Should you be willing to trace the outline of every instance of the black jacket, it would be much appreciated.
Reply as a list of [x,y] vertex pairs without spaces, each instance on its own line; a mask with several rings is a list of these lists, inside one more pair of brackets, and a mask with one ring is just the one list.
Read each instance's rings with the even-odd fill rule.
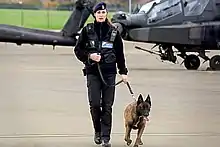
[[[87,72],[92,73],[97,73],[97,68],[94,64],[93,67],[89,66],[88,63],[89,58],[88,57],[89,53],[90,53],[86,47],[86,43],[88,38],[86,28],[87,26],[83,28],[81,33],[77,41],[76,45],[74,49],[75,54],[78,59],[86,65],[87,71]],[[117,66],[119,70],[119,74],[127,74],[128,72],[128,71],[125,64],[125,60],[123,48],[123,44],[122,39],[118,31],[113,44],[114,51],[115,49],[116,60]],[[100,30],[102,31],[101,40],[104,40],[106,36],[108,36],[107,34],[111,28],[112,26],[106,21],[102,23],[97,23],[99,22],[94,21],[94,30],[96,33],[98,37],[98,40],[100,40]],[[116,67],[109,67],[107,68],[103,68],[102,73],[104,74],[113,73],[117,73]],[[103,67],[106,66],[108,65],[103,65]]]

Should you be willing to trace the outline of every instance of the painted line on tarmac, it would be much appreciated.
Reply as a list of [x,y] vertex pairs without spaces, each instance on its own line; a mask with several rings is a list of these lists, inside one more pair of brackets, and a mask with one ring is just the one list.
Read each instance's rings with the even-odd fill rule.
[[[93,134],[21,134],[7,135],[2,134],[1,136],[0,134],[0,139],[7,138],[54,138],[61,137],[76,138],[83,137],[93,137]],[[203,136],[205,137],[220,136],[220,133],[146,133],[142,135],[145,136]],[[125,134],[123,133],[112,133],[113,136],[122,136]],[[136,135],[136,133],[131,133],[131,135]]]

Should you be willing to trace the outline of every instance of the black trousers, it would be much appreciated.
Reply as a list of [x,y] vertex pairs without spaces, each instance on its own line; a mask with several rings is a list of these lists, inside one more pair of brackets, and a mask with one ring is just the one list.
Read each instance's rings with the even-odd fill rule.
[[[88,99],[89,98],[90,111],[95,132],[101,132],[102,139],[110,141],[110,137],[112,125],[112,107],[114,102],[115,92],[115,87],[111,86],[111,87],[105,85],[102,81],[100,76],[98,75],[88,74],[87,77]],[[106,75],[103,75],[104,78],[107,84],[115,84],[115,80],[116,76],[115,74],[110,74]]]

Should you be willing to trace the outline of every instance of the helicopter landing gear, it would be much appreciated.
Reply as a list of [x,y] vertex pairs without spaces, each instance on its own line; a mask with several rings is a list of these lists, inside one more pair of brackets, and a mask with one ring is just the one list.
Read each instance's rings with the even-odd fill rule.
[[203,51],[199,51],[198,49],[199,54],[198,56],[193,54],[187,55],[186,52],[185,52],[181,49],[179,49],[181,52],[182,53],[177,55],[184,59],[184,67],[185,65],[186,69],[191,70],[196,70],[198,69],[200,65],[200,61],[199,57],[202,57],[200,58],[204,59],[204,62],[202,63],[206,63],[205,62],[210,60],[208,56],[205,55],[205,51],[201,50]]
[[160,45],[159,47],[159,51],[161,58],[161,60],[166,60],[170,61],[174,63],[176,62],[177,58],[174,54],[174,52],[172,48],[172,46]]
[[160,56],[160,57],[162,61],[165,60],[175,63],[177,59],[177,58],[174,54],[174,52],[172,48],[172,45],[171,47],[163,45],[160,45],[159,47],[159,51],[154,51],[146,49],[136,46],[134,47],[137,49],[145,51],[152,54]]
[[[189,70],[197,70],[200,66],[200,62],[201,62],[199,57],[200,57],[205,60],[204,61],[203,63],[210,61],[209,63],[212,70],[220,70],[220,55],[216,55],[211,58],[211,60],[205,53],[207,52],[204,50],[199,49],[195,49],[189,48],[189,49],[181,47],[176,47],[179,51],[179,52],[176,57],[172,48],[172,46],[166,45],[165,45],[155,45],[151,50],[142,48],[137,46],[134,47],[137,49],[142,50],[152,54],[160,56],[160,57],[162,61],[165,60],[175,63],[177,59],[177,56],[181,57],[183,60],[184,61],[180,64],[182,65],[184,63],[185,68]],[[186,54],[187,50],[189,52],[197,52],[200,54],[196,55],[192,54],[188,55]],[[153,48],[157,46],[159,46],[159,51],[152,51]]]
[[213,56],[210,60],[209,64],[212,70],[220,70],[220,55],[216,55],[214,56]]
[[184,63],[185,67],[189,70],[197,70],[198,69],[200,65],[200,61],[199,57],[193,54],[189,55],[187,55],[184,61]]

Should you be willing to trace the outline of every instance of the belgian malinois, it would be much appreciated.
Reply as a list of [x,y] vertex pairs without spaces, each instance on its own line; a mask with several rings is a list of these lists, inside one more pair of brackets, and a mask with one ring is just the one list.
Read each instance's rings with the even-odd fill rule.
[[146,122],[149,121],[148,117],[150,112],[151,106],[151,99],[149,95],[148,95],[146,99],[144,100],[142,95],[140,94],[138,98],[135,102],[130,103],[125,109],[124,113],[125,127],[126,131],[125,132],[125,136],[124,140],[126,141],[128,146],[132,143],[132,141],[130,137],[131,129],[138,130],[136,140],[133,147],[138,147],[139,145],[143,145],[141,138],[145,128]]

